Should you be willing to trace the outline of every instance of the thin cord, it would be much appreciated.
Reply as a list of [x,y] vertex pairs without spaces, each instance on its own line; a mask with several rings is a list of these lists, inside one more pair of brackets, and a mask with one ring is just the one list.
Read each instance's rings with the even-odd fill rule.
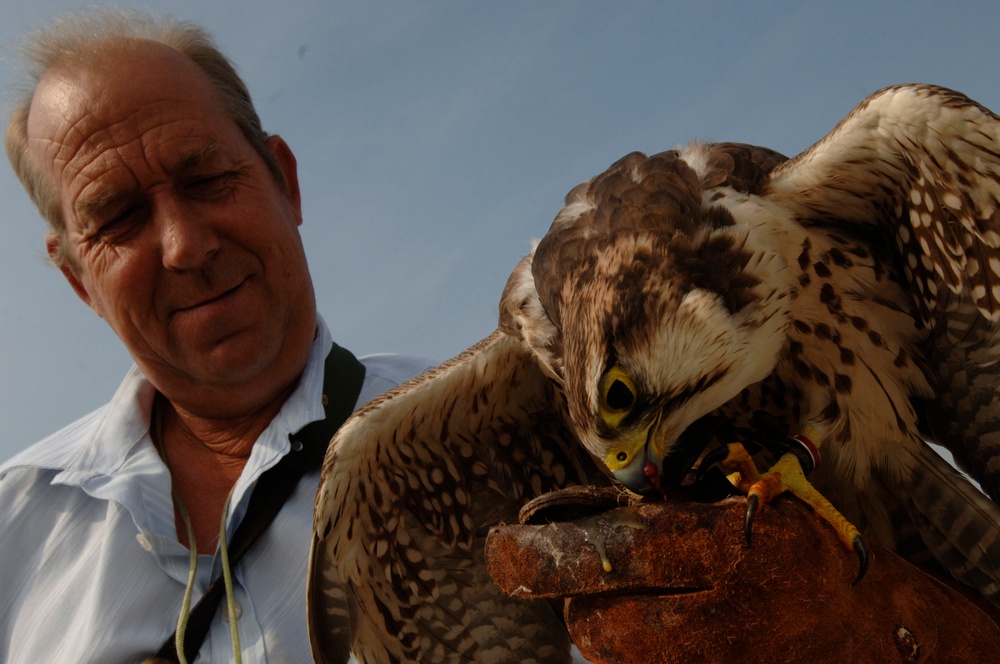
[[[197,571],[197,548],[194,531],[189,514],[174,485],[171,476],[171,496],[176,508],[184,523],[187,534],[189,553],[189,572],[184,594],[175,632],[175,648],[179,664],[188,664],[185,653],[184,646],[185,633],[190,615],[190,608]],[[161,409],[158,402],[159,394],[154,399],[152,410],[152,418],[150,432],[153,443],[165,465],[167,464],[166,451],[162,443],[162,428]]]
[[[176,648],[180,664],[188,664],[184,652],[184,638],[187,624],[190,614],[190,607],[197,570],[197,549],[193,527],[189,515],[183,502],[178,494],[172,491],[173,497],[187,530],[190,554],[189,563],[189,574],[176,631]],[[226,536],[226,522],[232,493],[232,489],[224,505],[219,543],[224,583],[226,593],[231,639],[235,664],[242,664],[241,649],[239,636],[236,603],[229,560]]]
[[[171,479],[171,495],[186,528],[189,552],[189,573],[175,634],[175,647],[180,664],[188,664],[185,654],[184,645],[185,632],[190,615],[190,608],[196,576],[198,563],[197,546],[193,526],[188,512]],[[226,534],[226,524],[231,498],[235,485],[227,497],[222,514],[219,543],[224,583],[226,594],[232,644],[235,664],[242,664],[241,649],[238,631],[235,596],[228,553]],[[162,444],[162,433],[161,410],[155,400],[152,415],[151,437],[162,459],[166,464],[166,452]]]
[[184,637],[190,613],[190,607],[197,571],[197,549],[193,527],[189,515],[183,502],[177,492],[172,489],[172,496],[185,525],[187,531],[189,550],[189,573],[175,634],[175,646],[180,664],[187,664],[184,648]]
[[224,583],[226,591],[227,606],[235,664],[242,664],[241,653],[236,611],[236,604],[229,560],[226,536],[226,524],[228,512],[234,486],[227,497],[223,512],[219,542]]

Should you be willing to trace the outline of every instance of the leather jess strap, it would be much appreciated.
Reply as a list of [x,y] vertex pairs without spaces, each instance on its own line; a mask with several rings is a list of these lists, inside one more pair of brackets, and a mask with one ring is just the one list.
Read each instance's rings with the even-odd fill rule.
[[[334,343],[325,363],[323,389],[324,419],[309,424],[289,437],[293,448],[278,463],[260,476],[251,494],[245,515],[234,534],[229,550],[230,565],[235,565],[268,527],[293,491],[303,474],[320,468],[331,437],[353,412],[362,387],[366,368],[349,352]],[[191,610],[184,636],[184,652],[186,660],[190,662],[194,660],[206,636],[216,611],[225,592],[224,582],[220,575]],[[173,632],[154,657],[146,659],[143,664],[176,663],[180,661],[176,647],[176,632]]]

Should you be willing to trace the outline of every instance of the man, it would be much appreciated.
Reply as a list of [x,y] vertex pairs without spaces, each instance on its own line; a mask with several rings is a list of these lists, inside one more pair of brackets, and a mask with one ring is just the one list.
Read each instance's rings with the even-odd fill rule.
[[[6,149],[17,174],[48,223],[47,252],[79,297],[112,327],[136,362],[109,404],[26,450],[0,468],[0,654],[2,661],[135,662],[153,655],[177,625],[190,571],[189,548],[198,553],[193,592],[195,601],[220,574],[220,523],[226,518],[226,539],[233,538],[258,479],[292,450],[291,435],[324,416],[324,364],[334,344],[317,310],[299,230],[302,220],[295,157],[281,137],[264,134],[243,83],[203,31],[190,25],[104,13],[75,17],[36,37],[29,47],[36,88],[11,114]],[[248,661],[309,661],[304,589],[317,469],[299,481],[274,521],[232,571],[232,598],[242,656]],[[425,361],[381,356],[367,359],[358,405],[428,366]],[[198,661],[233,660],[229,606],[216,611]],[[327,387],[341,377],[326,375]]]

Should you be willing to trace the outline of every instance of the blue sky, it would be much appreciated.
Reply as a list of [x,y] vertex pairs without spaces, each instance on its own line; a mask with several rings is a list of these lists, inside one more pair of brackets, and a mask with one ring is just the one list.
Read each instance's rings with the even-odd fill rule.
[[[494,330],[498,299],[509,272],[551,222],[566,192],[632,150],[654,153],[697,138],[758,143],[792,155],[822,137],[866,95],[887,84],[916,81],[946,84],[1000,111],[1000,50],[996,48],[1000,3],[992,2],[577,2],[374,2],[193,0],[181,2],[118,3],[200,23],[209,29],[246,78],[267,130],[284,136],[298,157],[304,200],[304,234],[321,310],[338,342],[357,353],[401,352],[447,359]],[[106,325],[86,308],[44,258],[42,224],[8,167],[0,169],[0,438],[0,460],[107,401],[132,362]],[[0,28],[0,89],[6,111],[21,67],[12,50],[22,33],[89,2],[15,0],[7,2]]]

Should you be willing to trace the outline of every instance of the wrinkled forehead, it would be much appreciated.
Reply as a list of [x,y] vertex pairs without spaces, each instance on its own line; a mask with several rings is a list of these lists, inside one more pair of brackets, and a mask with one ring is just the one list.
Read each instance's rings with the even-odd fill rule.
[[190,58],[165,45],[148,41],[137,41],[90,50],[87,55],[58,63],[43,76],[33,96],[28,119],[29,150],[34,158],[44,162],[64,163],[73,156],[66,149],[75,151],[99,141],[110,142],[127,139],[131,133],[141,132],[158,123],[173,121],[186,115],[199,114],[218,115],[222,109],[222,102],[207,76]]
[[70,205],[81,189],[114,169],[140,177],[140,173],[176,167],[172,162],[187,158],[207,145],[231,145],[241,152],[244,139],[235,122],[225,111],[221,98],[206,74],[187,57],[172,48],[154,42],[139,42],[82,60],[60,64],[42,78],[33,98],[28,121],[28,155],[32,162],[48,178],[64,205]]

